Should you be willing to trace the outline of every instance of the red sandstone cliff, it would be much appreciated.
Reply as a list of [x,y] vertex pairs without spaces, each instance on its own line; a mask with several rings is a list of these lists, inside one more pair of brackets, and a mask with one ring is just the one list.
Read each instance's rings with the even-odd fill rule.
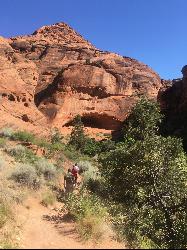
[[77,114],[81,115],[85,126],[113,130],[118,129],[126,117],[132,106],[143,94],[151,98],[156,98],[161,85],[161,81],[158,75],[147,66],[133,59],[97,49],[92,44],[85,40],[65,23],[58,23],[54,25],[42,27],[31,35],[25,36],[20,36],[8,39],[0,38],[0,88],[1,100],[0,113],[1,117],[0,126],[8,124],[13,124],[22,129],[26,128],[34,131],[43,132],[47,132],[50,126],[55,126],[60,129],[64,126],[69,126],[72,120]]

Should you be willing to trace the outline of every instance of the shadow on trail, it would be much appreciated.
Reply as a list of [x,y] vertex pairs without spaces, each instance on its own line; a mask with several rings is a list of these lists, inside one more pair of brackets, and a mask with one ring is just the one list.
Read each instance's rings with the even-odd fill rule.
[[69,214],[60,214],[60,213],[56,215],[45,215],[43,216],[43,220],[45,220],[51,222],[58,231],[58,233],[64,236],[68,236],[68,237],[72,238],[78,242],[82,242],[77,234],[77,233],[74,222],[75,222],[75,218]]
[[75,218],[71,215],[69,214],[65,214],[63,215],[60,214],[56,215],[50,215],[52,216],[48,215],[44,215],[43,218],[44,220],[52,222],[56,224],[59,224],[64,222],[69,223],[75,222]]
[[65,193],[64,189],[62,189],[56,186],[52,186],[52,192],[53,190],[56,194],[57,200],[59,202],[64,202],[65,200]]

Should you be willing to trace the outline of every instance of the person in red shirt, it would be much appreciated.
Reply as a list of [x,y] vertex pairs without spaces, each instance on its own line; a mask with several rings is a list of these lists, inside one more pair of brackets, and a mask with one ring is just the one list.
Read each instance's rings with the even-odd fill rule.
[[76,163],[75,166],[74,164],[72,170],[72,174],[74,177],[74,186],[78,185],[77,184],[78,173],[79,169]]

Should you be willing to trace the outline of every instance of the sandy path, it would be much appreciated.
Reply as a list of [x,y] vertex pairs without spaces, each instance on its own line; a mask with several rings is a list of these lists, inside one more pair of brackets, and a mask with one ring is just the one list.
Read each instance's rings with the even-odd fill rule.
[[23,223],[23,227],[21,231],[20,238],[20,248],[23,249],[91,249],[95,248],[108,249],[124,249],[124,245],[121,244],[113,240],[109,239],[105,241],[98,245],[91,243],[82,243],[78,235],[75,230],[74,222],[69,221],[66,219],[62,219],[62,216],[59,216],[58,212],[54,210],[43,207],[45,206],[40,205],[37,199],[32,198],[28,200],[24,207],[23,206],[19,208],[20,219],[21,219]]

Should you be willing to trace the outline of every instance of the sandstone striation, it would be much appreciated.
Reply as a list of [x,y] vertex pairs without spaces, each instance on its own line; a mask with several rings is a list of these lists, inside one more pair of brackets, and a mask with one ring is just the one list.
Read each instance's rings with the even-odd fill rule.
[[128,57],[123,57],[114,53],[99,50],[77,33],[65,23],[59,23],[49,26],[45,26],[36,31],[32,35],[15,37],[8,39],[0,38],[0,82],[1,104],[0,113],[2,118],[0,124],[2,126],[8,123],[16,124],[20,128],[30,127],[31,130],[41,132],[47,131],[52,125],[60,129],[71,126],[71,122],[76,115],[80,114],[84,123],[87,127],[104,129],[109,130],[118,130],[129,113],[132,107],[142,95],[156,99],[159,90],[162,85],[160,77],[151,69],[146,65]]

